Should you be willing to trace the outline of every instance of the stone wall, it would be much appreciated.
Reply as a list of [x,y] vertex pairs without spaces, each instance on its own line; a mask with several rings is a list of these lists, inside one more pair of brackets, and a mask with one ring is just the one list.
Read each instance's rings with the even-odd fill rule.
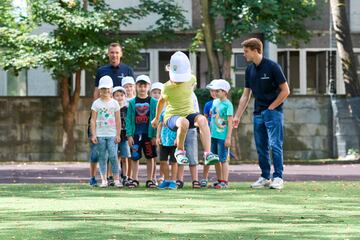
[[[326,96],[291,96],[286,102],[284,106],[285,129],[284,130],[284,159],[289,160],[295,159],[308,160],[314,159],[329,158],[333,157],[333,152],[332,141],[333,137],[332,122],[332,113],[330,99]],[[252,122],[253,100],[249,104],[248,108],[242,119],[239,129],[237,130],[238,134],[234,134],[234,139],[237,144],[233,147],[240,160],[253,160],[257,159],[257,155],[253,138],[253,126]]]
[[[62,151],[63,132],[60,99],[55,97],[0,97],[0,161],[52,161],[65,160]],[[300,159],[304,160],[333,157],[333,138],[331,105],[329,97],[307,96],[293,96],[286,101],[285,108],[285,159]],[[253,102],[251,102],[242,120],[240,127],[234,135],[233,148],[240,161],[257,159],[253,138],[252,111]],[[82,98],[76,118],[77,124],[75,130],[77,160],[88,160],[87,124],[91,102],[91,98]]]

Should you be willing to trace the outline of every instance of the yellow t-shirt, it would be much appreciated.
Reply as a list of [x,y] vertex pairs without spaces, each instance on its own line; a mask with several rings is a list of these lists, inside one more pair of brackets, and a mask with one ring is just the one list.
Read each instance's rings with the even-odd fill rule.
[[164,123],[172,116],[178,116],[185,117],[193,113],[195,113],[193,100],[192,99],[193,86],[196,82],[195,76],[192,76],[191,80],[186,82],[180,83],[174,83],[170,81],[166,82],[163,89],[162,93],[162,97],[166,102],[166,109],[164,117]]

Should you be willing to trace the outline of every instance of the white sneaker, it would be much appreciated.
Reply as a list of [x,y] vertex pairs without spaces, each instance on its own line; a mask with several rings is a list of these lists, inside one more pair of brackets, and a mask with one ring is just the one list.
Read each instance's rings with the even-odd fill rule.
[[116,180],[114,181],[115,187],[120,188],[124,187],[123,186],[123,184],[118,180]]
[[258,177],[260,178],[255,182],[252,185],[251,183],[251,188],[260,188],[269,187],[271,183],[271,180],[266,179],[262,177]]
[[108,182],[106,180],[102,180],[102,183],[100,184],[100,188],[107,188],[108,186]]
[[270,185],[270,188],[273,189],[282,189],[284,184],[283,179],[278,177],[276,179],[275,177]]

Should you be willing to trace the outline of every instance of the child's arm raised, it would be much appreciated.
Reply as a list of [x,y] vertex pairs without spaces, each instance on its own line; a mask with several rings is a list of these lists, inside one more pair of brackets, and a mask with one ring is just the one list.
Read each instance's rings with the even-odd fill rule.
[[115,143],[120,143],[121,139],[120,137],[121,129],[121,123],[120,110],[115,112],[116,129],[116,138]]
[[93,144],[97,144],[96,127],[97,112],[93,110],[92,109],[91,116],[91,120],[90,124],[91,132],[91,141]]
[[151,124],[153,128],[156,128],[158,124],[160,116],[161,113],[163,109],[165,104],[165,101],[161,96],[160,99],[159,99],[157,104],[155,118],[152,120]]

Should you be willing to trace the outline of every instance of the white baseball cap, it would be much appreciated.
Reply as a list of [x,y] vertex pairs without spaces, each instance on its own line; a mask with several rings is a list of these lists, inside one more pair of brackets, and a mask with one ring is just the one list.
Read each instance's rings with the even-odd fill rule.
[[158,89],[162,91],[163,90],[163,86],[164,84],[160,82],[156,82],[152,84],[150,91],[155,90],[153,89]]
[[125,86],[127,84],[135,85],[135,82],[133,77],[131,76],[125,76],[124,78],[123,76],[122,82],[122,86]]
[[107,75],[106,75],[102,77],[101,77],[99,81],[99,84],[98,89],[107,88],[112,88],[113,86],[113,81],[111,77]]
[[231,89],[231,87],[228,81],[227,81],[223,79],[219,79],[214,82],[214,83],[211,87],[212,90],[223,90],[227,92]]
[[169,76],[171,81],[176,82],[185,82],[191,80],[191,68],[189,59],[186,54],[180,51],[177,51],[171,56],[169,70]]
[[136,83],[141,82],[139,81],[143,81],[149,84],[151,84],[151,80],[150,80],[149,76],[145,75],[139,75],[136,79]]
[[118,91],[120,91],[124,93],[126,97],[126,92],[124,88],[120,86],[117,86],[113,88],[113,94]]
[[216,79],[212,80],[207,86],[206,84],[206,89],[213,90],[213,86],[216,81],[220,79]]

